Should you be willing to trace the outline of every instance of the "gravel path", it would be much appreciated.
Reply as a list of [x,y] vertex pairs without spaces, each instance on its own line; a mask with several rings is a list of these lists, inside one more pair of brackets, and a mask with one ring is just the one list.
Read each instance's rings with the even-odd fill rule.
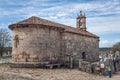
[[120,72],[118,72],[111,77],[113,78],[104,77],[104,79],[102,80],[120,80]]
[[92,74],[87,74],[89,73],[82,72],[76,69],[71,69],[73,70],[69,69],[51,69],[53,70],[49,69],[32,69],[28,68],[30,69],[22,68],[10,68],[7,66],[5,67],[0,67],[0,80],[120,80],[120,73],[116,74],[111,78],[106,77]]
[[0,79],[1,80],[104,80],[103,78],[105,77],[97,75],[90,74],[83,72],[80,71],[76,69],[37,69],[33,68],[35,69],[30,68],[32,69],[28,68],[10,68],[8,65],[4,64],[2,65],[0,65],[0,77],[3,77],[1,78]]

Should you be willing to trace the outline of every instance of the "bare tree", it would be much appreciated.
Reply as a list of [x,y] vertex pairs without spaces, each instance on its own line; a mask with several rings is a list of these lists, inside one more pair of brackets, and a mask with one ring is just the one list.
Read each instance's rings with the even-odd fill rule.
[[3,49],[6,47],[10,47],[11,41],[11,37],[8,31],[6,30],[8,29],[0,29],[0,56],[4,55],[3,54]]
[[120,42],[117,42],[117,43],[113,45],[112,50],[113,51],[120,51]]

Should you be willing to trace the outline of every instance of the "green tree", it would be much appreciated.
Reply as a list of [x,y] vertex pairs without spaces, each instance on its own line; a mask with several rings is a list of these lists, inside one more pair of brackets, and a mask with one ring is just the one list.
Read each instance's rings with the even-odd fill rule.
[[112,51],[116,52],[114,51],[120,51],[120,42],[117,42],[117,43],[113,45],[112,50]]

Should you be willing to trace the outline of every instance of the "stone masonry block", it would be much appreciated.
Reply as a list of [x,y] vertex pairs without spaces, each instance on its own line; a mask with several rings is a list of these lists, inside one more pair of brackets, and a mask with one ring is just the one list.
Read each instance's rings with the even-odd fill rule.
[[27,61],[29,62],[33,62],[33,59],[28,58]]
[[28,59],[30,57],[29,54],[25,54],[27,55],[23,55],[23,59],[24,58]]
[[30,58],[38,58],[38,56],[36,55],[30,55]]
[[20,58],[20,62],[27,62],[27,59],[22,58],[21,60]]
[[23,58],[23,55],[21,54],[19,54],[19,58]]

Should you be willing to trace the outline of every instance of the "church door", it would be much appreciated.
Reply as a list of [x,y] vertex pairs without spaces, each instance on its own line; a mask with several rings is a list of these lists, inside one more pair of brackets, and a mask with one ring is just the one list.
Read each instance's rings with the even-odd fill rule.
[[86,53],[84,51],[82,54],[82,59],[86,59]]

